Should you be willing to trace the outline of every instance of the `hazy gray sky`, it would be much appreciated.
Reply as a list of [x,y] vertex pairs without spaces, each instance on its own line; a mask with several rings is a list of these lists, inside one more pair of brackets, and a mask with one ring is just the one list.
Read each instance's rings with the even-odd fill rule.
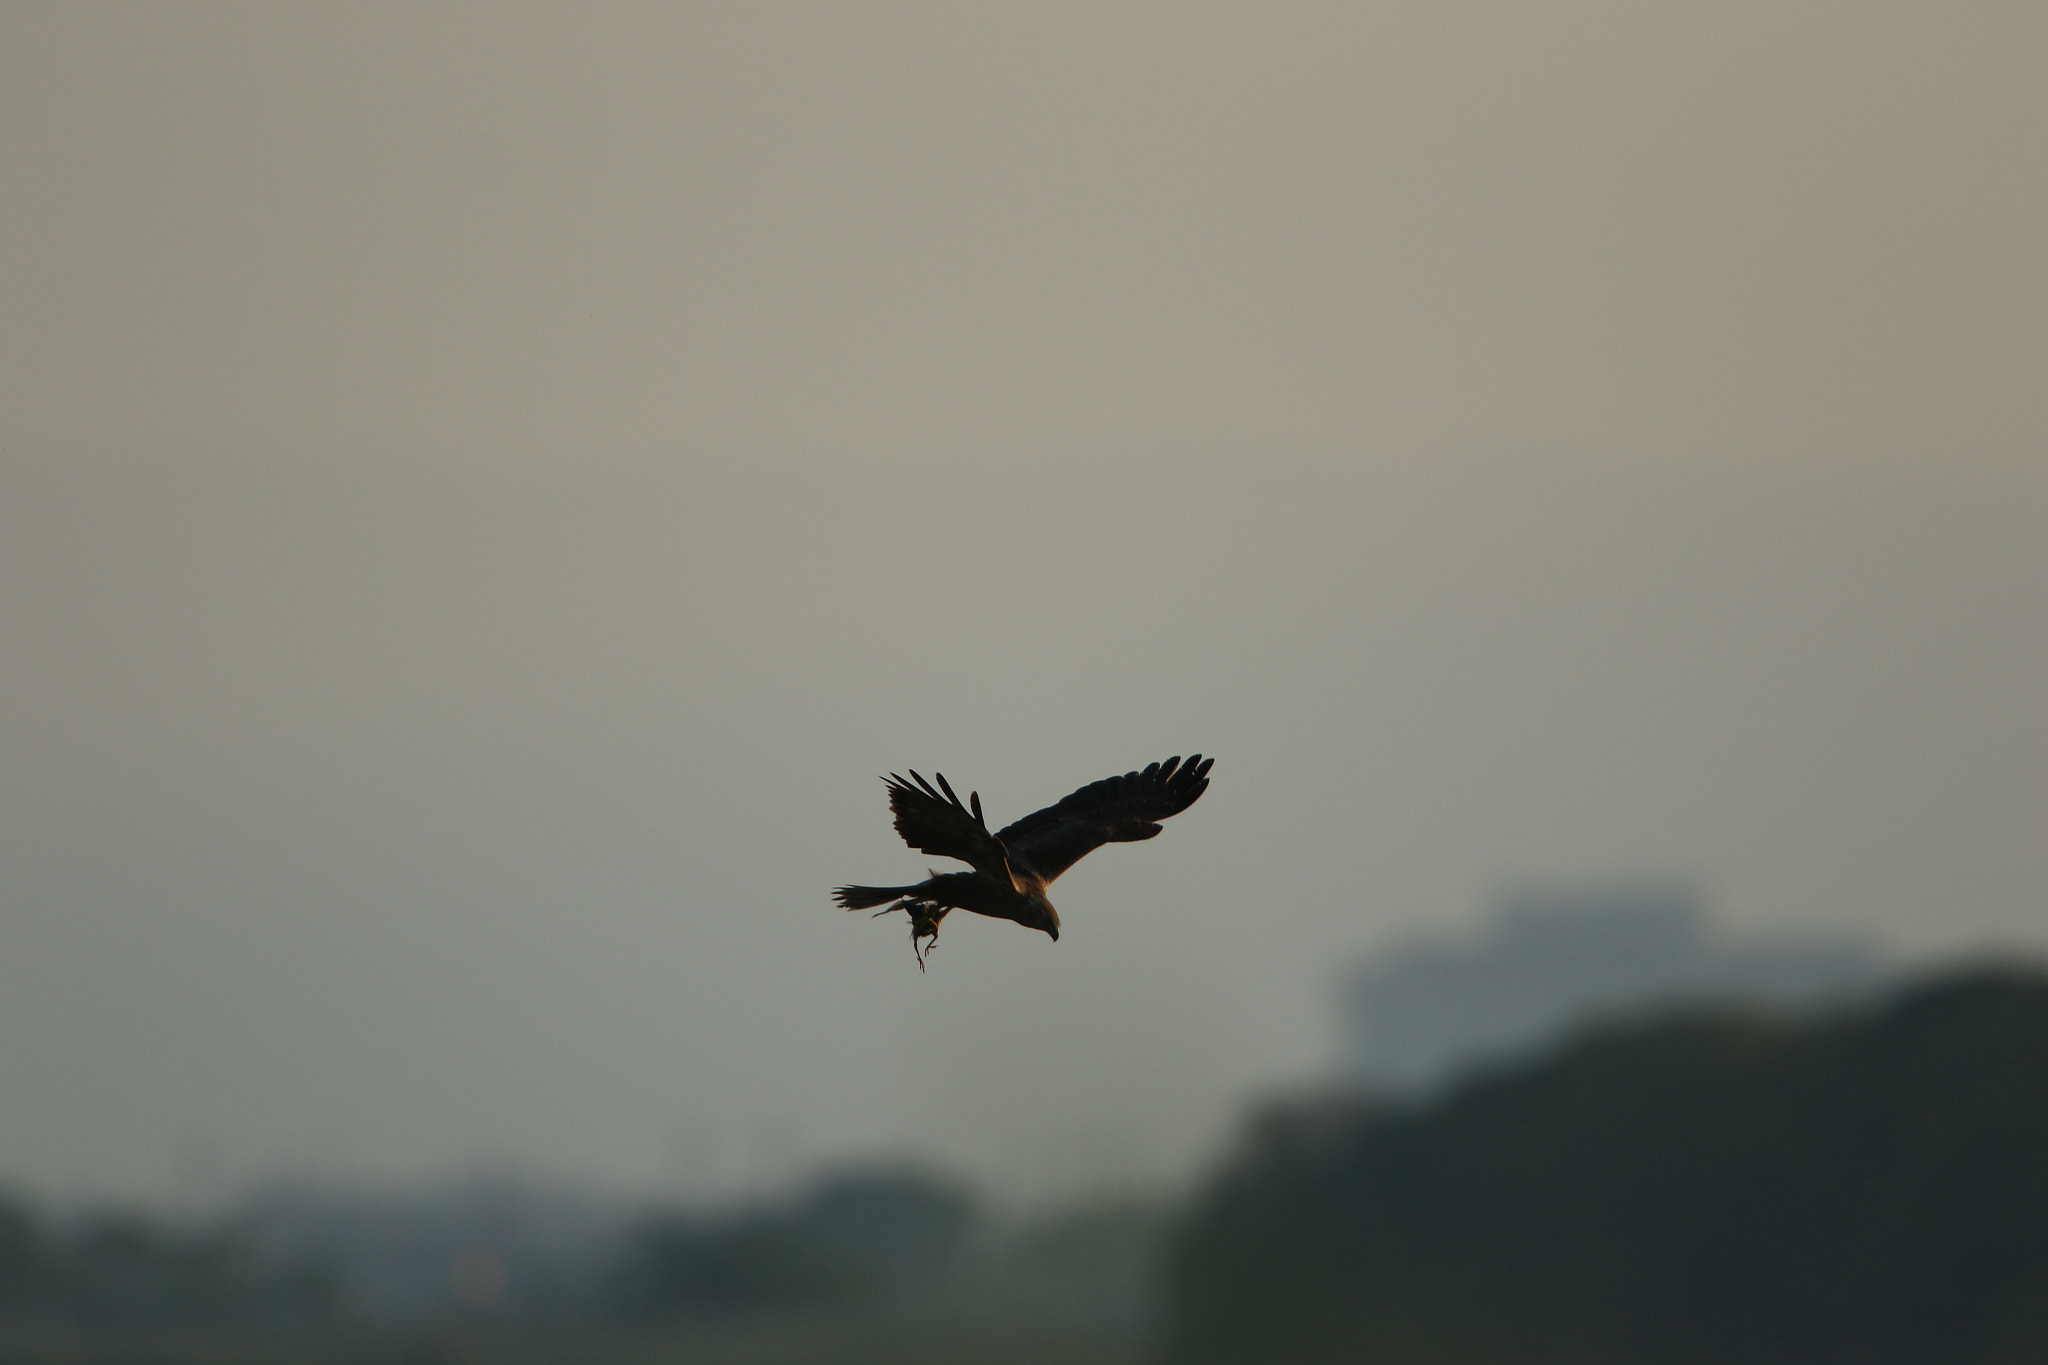
[[[1241,1098],[1325,1065],[1336,974],[1389,937],[1472,920],[1504,883],[1633,875],[1699,877],[1733,927],[1859,931],[1911,953],[2048,937],[2048,12],[2037,4],[1519,3],[1403,5],[0,7],[0,1176],[47,1191],[187,1196],[290,1168],[388,1179],[487,1161],[641,1188],[733,1189],[843,1154],[921,1150],[1017,1192],[1185,1168],[1219,1140]],[[1098,854],[1060,882],[1060,943],[992,921],[952,922],[921,977],[901,924],[837,912],[828,887],[919,872],[889,828],[879,773],[942,768],[1005,821],[1096,777],[1194,748],[1220,756],[1211,793],[1155,842]]]

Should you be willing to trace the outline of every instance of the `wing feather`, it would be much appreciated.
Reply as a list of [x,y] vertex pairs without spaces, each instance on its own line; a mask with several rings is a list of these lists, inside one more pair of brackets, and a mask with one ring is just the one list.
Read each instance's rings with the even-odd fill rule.
[[898,833],[910,847],[926,853],[957,859],[1005,880],[1009,878],[1007,851],[1001,839],[988,831],[980,812],[977,792],[972,812],[962,804],[942,775],[937,775],[939,787],[935,788],[914,770],[910,770],[910,782],[895,773],[885,780]]
[[1104,843],[1141,841],[1158,835],[1160,821],[1186,810],[1206,790],[1213,761],[1196,753],[1183,764],[1178,756],[1136,771],[1090,783],[1050,806],[1020,819],[995,834],[1016,861],[1049,882]]

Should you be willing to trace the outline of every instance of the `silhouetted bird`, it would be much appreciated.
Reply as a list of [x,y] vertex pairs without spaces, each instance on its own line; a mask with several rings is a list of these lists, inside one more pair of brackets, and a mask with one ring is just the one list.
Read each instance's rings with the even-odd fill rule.
[[1195,754],[1184,765],[1178,757],[1084,786],[1055,804],[1027,816],[993,834],[986,828],[977,791],[964,806],[941,773],[935,788],[913,769],[910,782],[895,774],[886,779],[896,829],[911,848],[969,863],[973,871],[942,874],[933,869],[929,879],[916,885],[891,887],[843,886],[833,897],[845,909],[866,909],[892,901],[878,914],[900,909],[909,913],[914,954],[923,968],[922,940],[935,940],[940,920],[953,908],[1014,921],[1059,939],[1059,918],[1044,894],[1050,883],[1080,859],[1105,843],[1145,841],[1161,833],[1159,821],[1184,811],[1204,792],[1214,760]]

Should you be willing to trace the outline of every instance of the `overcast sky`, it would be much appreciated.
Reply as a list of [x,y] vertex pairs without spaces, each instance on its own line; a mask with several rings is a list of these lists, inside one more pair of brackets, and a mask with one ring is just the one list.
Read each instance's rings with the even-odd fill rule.
[[[1474,923],[1502,886],[1672,875],[1704,885],[1728,933],[1858,933],[1906,955],[2048,941],[2048,10],[2036,3],[1496,3],[1402,5],[4,6],[0,31],[0,1178],[45,1193],[189,1200],[290,1170],[385,1181],[488,1164],[642,1190],[729,1192],[847,1156],[917,1151],[1015,1194],[1185,1173],[1223,1140],[1244,1097],[1315,1077],[1332,1056],[1335,980],[1375,944]],[[1154,842],[1100,852],[1056,885],[1062,940],[958,915],[920,975],[902,923],[836,911],[832,884],[912,880],[926,864],[890,831],[880,773],[942,769],[1005,822],[1102,775],[1194,749],[1219,756],[1210,793]]]

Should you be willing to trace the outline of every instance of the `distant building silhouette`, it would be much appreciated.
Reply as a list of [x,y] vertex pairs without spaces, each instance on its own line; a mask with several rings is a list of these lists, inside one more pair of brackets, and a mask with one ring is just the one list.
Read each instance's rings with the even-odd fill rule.
[[1801,939],[1729,944],[1710,936],[1697,894],[1684,884],[1639,884],[1515,894],[1506,898],[1500,912],[1475,941],[1415,941],[1368,963],[1344,987],[1347,1078],[1373,1089],[1424,1090],[1473,1064],[1505,1057],[1554,1041],[1589,1018],[1680,1000],[1746,1000],[1785,1006],[1812,1004],[1876,989],[1890,974],[1876,952],[1849,939]]

